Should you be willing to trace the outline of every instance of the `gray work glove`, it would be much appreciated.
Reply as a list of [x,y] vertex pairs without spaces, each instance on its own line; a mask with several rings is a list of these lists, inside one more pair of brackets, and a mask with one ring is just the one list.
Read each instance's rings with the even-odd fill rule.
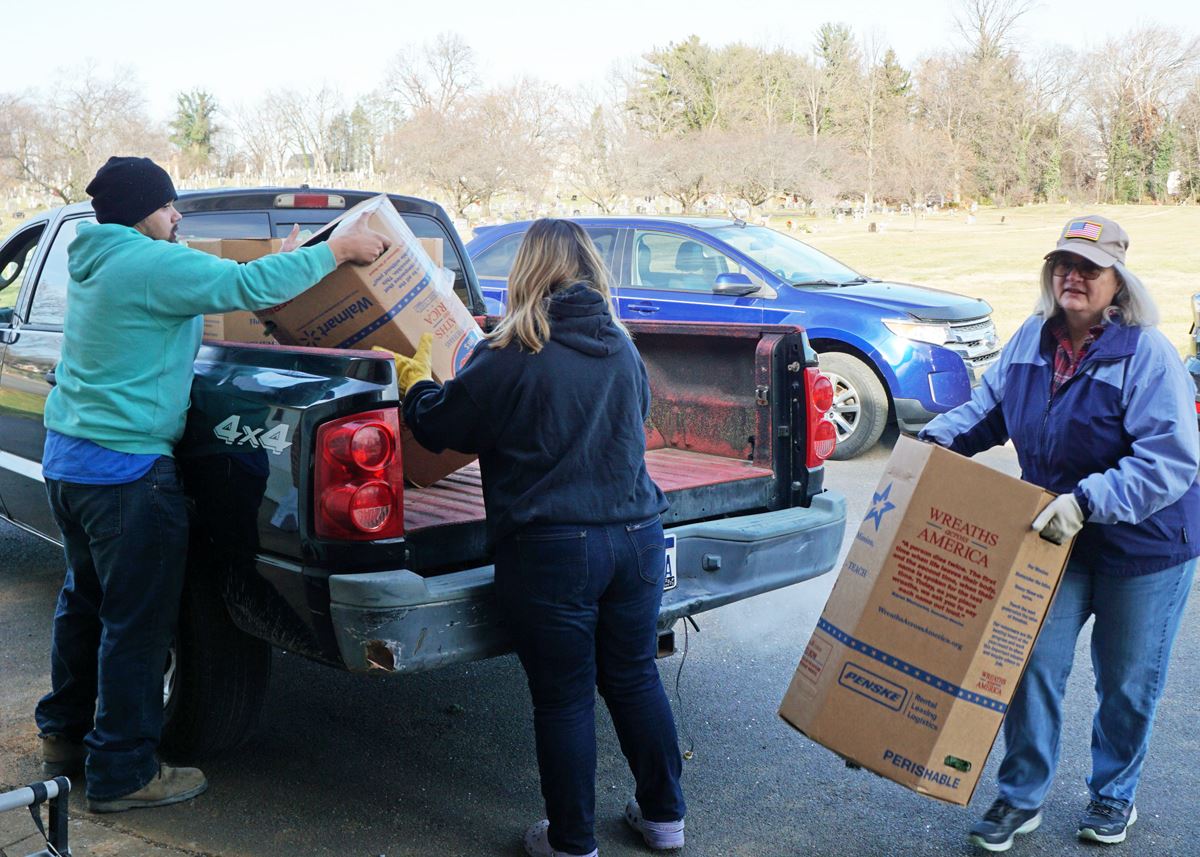
[[1033,520],[1032,529],[1039,531],[1043,538],[1060,545],[1074,537],[1083,528],[1084,516],[1081,508],[1073,493],[1066,493],[1058,496]]

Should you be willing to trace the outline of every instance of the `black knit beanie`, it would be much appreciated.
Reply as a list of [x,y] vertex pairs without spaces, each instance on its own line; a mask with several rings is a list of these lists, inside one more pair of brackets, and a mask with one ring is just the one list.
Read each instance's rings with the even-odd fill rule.
[[133,226],[161,207],[177,199],[177,194],[169,174],[148,158],[112,156],[99,170],[85,190],[92,198],[92,203],[98,222]]

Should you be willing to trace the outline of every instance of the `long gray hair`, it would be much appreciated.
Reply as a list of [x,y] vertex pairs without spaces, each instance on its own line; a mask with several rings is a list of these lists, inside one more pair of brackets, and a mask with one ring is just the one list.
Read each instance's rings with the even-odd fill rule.
[[[1104,311],[1105,321],[1116,322],[1128,326],[1153,327],[1159,325],[1160,315],[1157,306],[1141,280],[1127,269],[1124,264],[1117,262],[1114,266],[1119,286],[1112,305]],[[1048,319],[1062,311],[1055,298],[1052,281],[1053,255],[1044,262],[1041,272],[1040,281],[1041,287],[1036,309],[1037,313]]]

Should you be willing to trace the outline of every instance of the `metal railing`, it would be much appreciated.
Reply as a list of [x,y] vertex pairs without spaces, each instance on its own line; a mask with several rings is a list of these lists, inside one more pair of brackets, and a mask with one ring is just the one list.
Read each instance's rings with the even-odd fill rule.
[[[0,794],[0,812],[28,807],[34,823],[46,843],[46,848],[29,855],[27,857],[70,857],[71,853],[68,840],[68,797],[71,787],[70,781],[65,777],[36,783]],[[48,804],[48,820],[43,824],[41,813],[41,804]]]

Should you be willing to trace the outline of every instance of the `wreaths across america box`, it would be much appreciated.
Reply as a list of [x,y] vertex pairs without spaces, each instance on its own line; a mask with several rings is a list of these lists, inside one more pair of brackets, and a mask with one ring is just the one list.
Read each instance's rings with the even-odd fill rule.
[[1030,528],[1034,518],[1054,497],[1048,491],[936,446],[900,437],[823,612],[779,709],[782,718],[805,735],[854,763],[920,793],[958,805],[968,804],[1067,563],[1071,545],[1050,543]]

